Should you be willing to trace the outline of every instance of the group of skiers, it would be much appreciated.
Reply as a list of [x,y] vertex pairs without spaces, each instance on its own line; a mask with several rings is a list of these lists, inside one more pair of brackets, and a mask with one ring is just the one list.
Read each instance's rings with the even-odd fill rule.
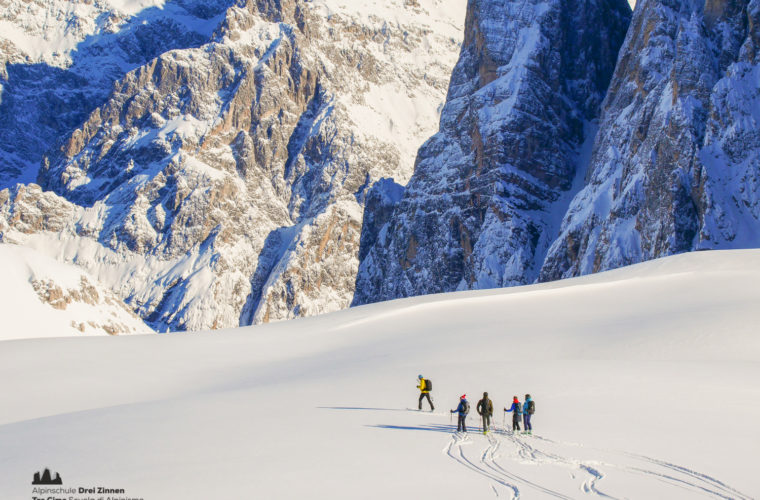
[[[505,407],[504,412],[512,413],[512,432],[520,431],[520,421],[522,416],[524,428],[524,433],[532,434],[531,418],[535,411],[535,404],[530,395],[525,393],[524,403],[520,402],[517,396],[513,396],[513,402],[509,408]],[[478,401],[476,409],[482,420],[482,430],[485,434],[491,427],[491,419],[493,415],[493,404],[488,396],[488,392],[484,392],[482,399]],[[467,432],[466,423],[466,418],[470,410],[470,406],[465,394],[462,394],[457,409],[451,410],[452,414],[457,412],[458,416],[457,432]],[[422,410],[422,401],[426,398],[431,407],[431,411],[435,409],[430,396],[432,389],[432,382],[421,375],[418,376],[420,393],[417,409]]]

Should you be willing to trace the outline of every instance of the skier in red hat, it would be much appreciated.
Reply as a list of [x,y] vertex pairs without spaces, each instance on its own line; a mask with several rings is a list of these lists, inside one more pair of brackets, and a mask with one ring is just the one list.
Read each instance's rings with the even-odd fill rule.
[[513,412],[512,427],[513,432],[520,430],[520,419],[522,411],[522,407],[520,402],[517,396],[514,396],[512,405],[509,409],[505,408],[504,411],[507,412]]
[[455,410],[451,410],[451,413],[458,413],[458,421],[457,432],[467,432],[465,420],[470,409],[469,403],[466,398],[466,394],[464,394],[460,397],[460,401],[458,406]]

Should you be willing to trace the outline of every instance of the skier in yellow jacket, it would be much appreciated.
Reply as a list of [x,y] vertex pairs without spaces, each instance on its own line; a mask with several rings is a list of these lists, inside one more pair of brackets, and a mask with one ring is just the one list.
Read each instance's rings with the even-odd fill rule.
[[418,375],[419,383],[417,387],[421,391],[418,403],[418,409],[421,410],[423,398],[426,398],[430,405],[432,411],[434,410],[434,406],[430,397],[430,391],[432,388],[430,383],[422,375]]

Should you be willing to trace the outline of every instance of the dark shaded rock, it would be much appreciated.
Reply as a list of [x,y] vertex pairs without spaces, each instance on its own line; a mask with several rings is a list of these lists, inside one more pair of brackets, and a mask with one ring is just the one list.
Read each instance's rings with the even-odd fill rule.
[[419,150],[414,174],[389,222],[380,230],[386,237],[380,238],[360,264],[354,305],[406,296],[465,289],[498,287],[529,283],[536,278],[548,246],[557,230],[557,223],[575,189],[580,157],[589,139],[631,16],[627,2],[615,0],[591,1],[510,1],[472,0],[468,5],[464,45],[452,77],[439,131]]
[[540,275],[543,281],[602,271],[682,252],[704,249],[760,247],[760,136],[752,112],[760,103],[757,60],[759,3],[747,0],[717,0],[704,3],[663,0],[644,0],[637,8],[604,105],[600,125],[587,175],[587,185],[573,201],[563,222],[561,234],[552,246]]

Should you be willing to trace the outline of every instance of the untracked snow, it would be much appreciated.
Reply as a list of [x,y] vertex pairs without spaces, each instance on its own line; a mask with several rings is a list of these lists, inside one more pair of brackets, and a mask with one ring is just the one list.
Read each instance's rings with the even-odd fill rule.
[[0,288],[0,314],[3,324],[0,334],[0,340],[35,337],[49,337],[117,334],[152,333],[151,329],[119,299],[96,279],[76,266],[59,262],[35,250],[11,244],[0,244],[0,268],[3,284]]
[[[32,473],[47,466],[62,476],[65,486],[104,485],[126,489],[126,496],[150,499],[269,498],[378,498],[753,498],[760,494],[760,477],[756,474],[760,415],[759,250],[688,253],[596,275],[527,287],[434,295],[381,303],[317,317],[219,332],[114,338],[65,338],[2,342],[0,352],[0,497],[11,499],[30,498]],[[448,412],[466,392],[473,408],[485,389],[494,401],[496,430],[487,436],[478,433],[476,416],[469,417],[470,435],[454,436]],[[536,402],[533,437],[502,431],[502,406],[528,391]],[[434,382],[435,413],[408,411],[417,405],[416,377],[420,373]]]

